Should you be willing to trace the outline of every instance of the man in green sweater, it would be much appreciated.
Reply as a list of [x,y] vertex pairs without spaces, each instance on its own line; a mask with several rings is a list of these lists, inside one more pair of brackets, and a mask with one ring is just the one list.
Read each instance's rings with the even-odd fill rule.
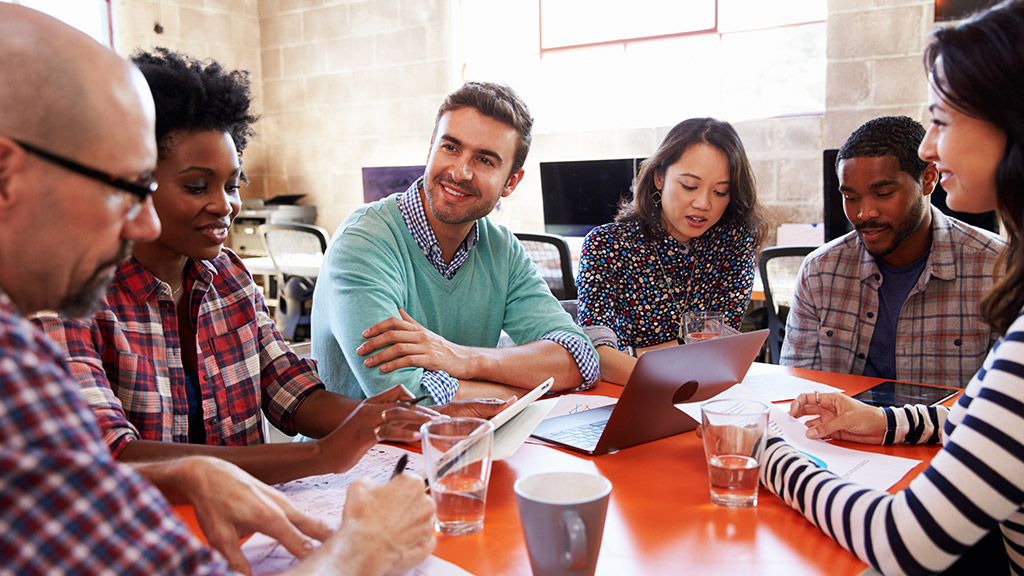
[[[476,397],[509,398],[554,376],[556,391],[591,386],[599,376],[595,352],[586,337],[559,305],[513,233],[486,218],[500,199],[511,194],[523,177],[533,121],[524,102],[508,86],[470,81],[447,97],[438,112],[424,176],[403,192],[359,208],[340,225],[330,242],[315,290],[312,324],[312,352],[322,379],[330,389],[360,399],[401,383],[415,394],[430,394],[436,404]],[[518,346],[497,348],[502,329]]]

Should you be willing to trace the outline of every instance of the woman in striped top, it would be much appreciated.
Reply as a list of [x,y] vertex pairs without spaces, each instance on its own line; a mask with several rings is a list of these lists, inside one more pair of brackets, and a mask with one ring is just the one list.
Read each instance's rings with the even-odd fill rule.
[[[933,120],[919,151],[922,158],[937,163],[951,209],[974,212],[999,209],[1009,236],[1005,272],[982,302],[982,315],[1002,336],[955,406],[949,409],[920,406],[874,409],[841,395],[801,395],[790,408],[793,416],[816,415],[809,423],[808,436],[880,443],[942,442],[943,447],[926,470],[899,494],[861,489],[816,466],[777,437],[769,440],[760,481],[842,545],[884,573],[934,573],[946,570],[987,536],[1002,537],[1012,572],[1024,573],[1024,316],[1024,239],[1024,102],[1020,92],[1024,69],[1024,0],[1012,0],[956,27],[936,31],[924,57],[929,69],[929,102]],[[986,574],[978,559],[955,566]]]

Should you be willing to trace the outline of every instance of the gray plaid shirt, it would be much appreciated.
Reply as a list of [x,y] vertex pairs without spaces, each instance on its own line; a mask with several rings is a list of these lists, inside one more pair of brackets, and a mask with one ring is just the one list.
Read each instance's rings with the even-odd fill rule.
[[[1006,244],[1000,237],[946,216],[932,207],[932,245],[926,266],[903,306],[897,321],[896,340],[896,371],[898,380],[964,387],[980,367],[996,336],[979,315],[979,299],[992,287],[997,258]],[[873,257],[865,249],[855,230],[809,254],[799,272],[780,361],[783,365],[859,375],[863,372],[878,313],[878,291],[882,277]]]

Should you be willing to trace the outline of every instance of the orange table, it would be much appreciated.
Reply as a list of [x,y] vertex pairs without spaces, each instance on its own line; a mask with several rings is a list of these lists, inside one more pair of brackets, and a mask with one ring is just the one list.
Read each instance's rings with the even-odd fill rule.
[[[707,472],[701,440],[691,432],[592,458],[549,446],[527,443],[510,459],[494,463],[488,493],[485,526],[481,533],[460,537],[439,537],[435,554],[479,576],[531,574],[512,487],[517,478],[541,471],[585,471],[600,473],[611,480],[613,487],[597,571],[597,575],[758,574],[797,576],[805,574],[853,575],[862,572],[867,566],[830,539],[775,496],[762,490],[757,509],[731,510],[714,507],[709,500]],[[838,387],[853,395],[883,380],[754,363],[750,373],[781,372]],[[892,490],[905,487],[913,477],[922,472],[939,448],[915,446],[873,446],[837,441],[846,447],[924,460]],[[622,387],[602,382],[588,394],[618,396]],[[195,531],[199,530],[186,507],[179,507]]]
[[[597,572],[606,575],[708,574],[749,573],[794,576],[802,574],[859,574],[867,566],[827,537],[774,495],[762,491],[756,510],[730,510],[714,507],[709,501],[707,473],[701,441],[691,432],[594,458],[546,446],[526,443],[512,458],[494,463],[489,490],[484,531],[465,537],[440,537],[435,554],[481,576],[530,574],[530,568],[512,488],[515,479],[535,472],[565,470],[597,472],[611,479],[613,488]],[[852,395],[882,380],[755,364],[750,373],[778,371],[840,387]],[[937,451],[937,447],[871,447],[850,442],[839,445],[928,461]],[[601,382],[591,394],[617,396],[621,387]],[[922,463],[897,485],[901,488],[926,467]]]

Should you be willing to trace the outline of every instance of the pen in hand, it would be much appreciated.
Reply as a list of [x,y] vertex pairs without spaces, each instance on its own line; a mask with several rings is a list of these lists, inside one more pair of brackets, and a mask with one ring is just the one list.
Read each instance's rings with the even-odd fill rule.
[[400,457],[396,464],[395,470],[391,476],[391,479],[393,479],[404,472],[405,469],[408,462],[408,453],[403,453]]
[[425,395],[418,396],[409,400],[398,400],[399,403],[404,403],[410,405],[416,405],[432,397],[431,394],[423,394]]

